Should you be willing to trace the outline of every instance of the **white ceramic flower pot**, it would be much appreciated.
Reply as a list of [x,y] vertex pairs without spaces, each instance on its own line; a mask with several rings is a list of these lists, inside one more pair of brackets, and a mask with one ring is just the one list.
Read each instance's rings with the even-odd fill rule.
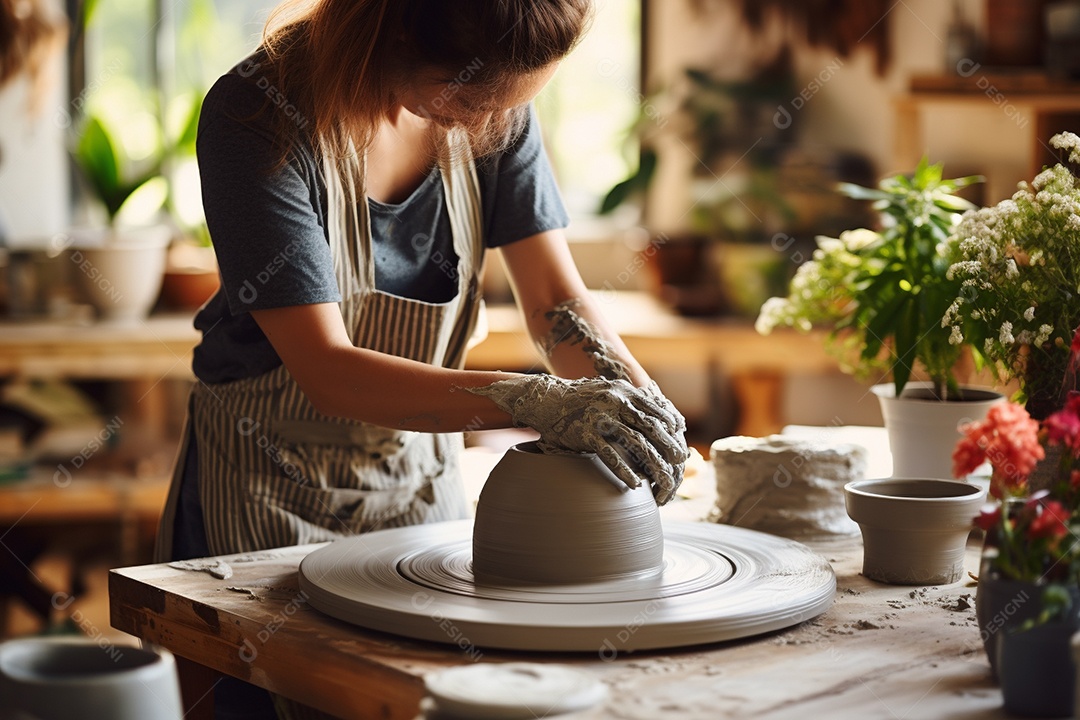
[[65,638],[31,638],[7,641],[0,646],[0,720],[59,720],[77,717],[83,720],[181,720],[183,713],[174,657],[168,651],[124,646],[114,646],[87,639]]
[[77,236],[70,250],[70,258],[75,267],[74,275],[87,301],[94,306],[101,320],[113,322],[131,322],[147,317],[161,290],[171,232],[167,226],[149,226],[138,228],[125,228],[94,236],[86,234]]
[[933,585],[955,583],[963,577],[966,541],[974,519],[985,499],[985,491],[977,486],[954,480],[897,478],[854,481],[845,486],[846,505],[849,516],[860,525],[864,547],[863,575],[871,579],[891,584],[916,585]]
[[952,454],[961,436],[960,428],[965,424],[984,419],[990,407],[1005,400],[1002,394],[988,390],[968,387],[962,388],[965,399],[945,402],[934,399],[930,382],[908,382],[899,398],[895,397],[895,388],[892,383],[876,385],[871,389],[879,399],[892,455],[894,477],[940,478],[947,479],[952,478]]

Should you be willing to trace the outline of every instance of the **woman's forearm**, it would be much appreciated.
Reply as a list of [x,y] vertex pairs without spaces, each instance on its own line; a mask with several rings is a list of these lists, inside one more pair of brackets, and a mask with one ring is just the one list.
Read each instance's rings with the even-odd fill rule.
[[575,267],[562,231],[548,231],[500,248],[510,280],[531,336],[553,373],[570,378],[620,376],[639,386],[648,385],[649,377],[628,351],[625,345],[604,319],[596,302],[590,294]]
[[509,373],[447,369],[355,347],[333,349],[325,353],[321,363],[322,371],[307,377],[300,384],[308,399],[324,414],[352,419],[392,428],[425,432],[456,432],[511,427],[510,417],[489,399],[468,392],[466,388],[483,386],[515,376]]
[[353,346],[347,334],[336,302],[252,311],[252,315],[309,401],[323,414],[395,428],[428,432],[448,432],[511,427],[511,418],[491,400],[468,392],[466,388],[487,385],[513,376],[505,373],[452,370]]
[[633,357],[619,336],[611,329],[592,296],[586,292],[558,303],[548,308],[535,308],[526,314],[530,334],[550,369],[560,376],[574,378],[600,376],[609,378],[624,377],[637,386],[649,384],[649,376]]

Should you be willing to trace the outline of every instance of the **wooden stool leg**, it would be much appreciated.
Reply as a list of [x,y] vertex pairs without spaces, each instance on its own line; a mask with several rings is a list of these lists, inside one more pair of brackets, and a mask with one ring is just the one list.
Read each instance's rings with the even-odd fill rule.
[[185,720],[214,720],[214,696],[213,689],[219,678],[219,673],[208,667],[179,656],[175,656],[180,685]]

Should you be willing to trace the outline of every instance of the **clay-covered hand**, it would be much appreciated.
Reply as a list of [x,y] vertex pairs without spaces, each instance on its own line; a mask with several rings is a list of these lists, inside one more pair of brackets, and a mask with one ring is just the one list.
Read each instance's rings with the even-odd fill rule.
[[679,440],[682,453],[683,460],[673,466],[673,485],[667,489],[667,494],[661,505],[671,498],[682,483],[686,460],[689,456],[689,450],[685,438],[686,425],[685,418],[668,398],[664,395],[655,381],[651,381],[642,389],[658,403],[663,410],[665,418],[669,418],[668,430]]
[[627,381],[590,378],[571,381],[549,375],[527,375],[468,390],[489,398],[510,415],[516,425],[530,427],[540,432],[540,449],[596,453],[618,478],[631,487],[638,487],[643,481],[651,484],[658,503],[666,503],[673,495],[681,480],[688,453],[683,433],[685,423],[682,417],[659,391],[635,387]]

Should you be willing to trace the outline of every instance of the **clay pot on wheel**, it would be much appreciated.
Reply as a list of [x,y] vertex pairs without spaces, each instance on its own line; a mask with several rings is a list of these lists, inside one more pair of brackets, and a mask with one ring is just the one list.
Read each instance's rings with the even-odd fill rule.
[[664,538],[658,508],[648,486],[631,489],[613,475],[594,453],[544,454],[531,442],[512,447],[492,471],[479,498],[473,534],[473,571],[478,580],[515,583],[571,584],[648,575],[658,573],[663,562]]
[[985,490],[957,480],[888,478],[853,482],[844,486],[848,516],[860,525],[864,544],[863,576],[882,582],[906,585],[937,585],[957,582],[963,576],[966,541],[974,519],[985,498]]

